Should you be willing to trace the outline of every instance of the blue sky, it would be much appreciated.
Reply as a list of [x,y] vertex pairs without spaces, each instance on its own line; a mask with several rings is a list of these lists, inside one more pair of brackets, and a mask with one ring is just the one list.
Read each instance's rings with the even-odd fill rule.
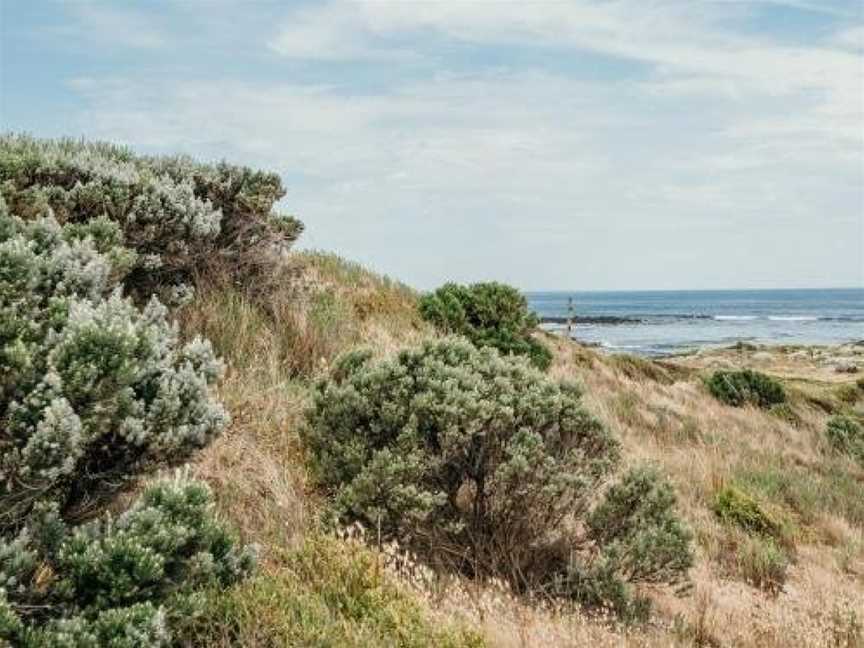
[[142,152],[186,152],[205,159],[227,159],[279,171],[288,189],[283,208],[306,222],[305,246],[332,250],[425,289],[447,281],[505,280],[525,289],[693,289],[864,286],[864,14],[854,0],[628,0],[536,2],[284,2],[207,0],[72,2],[0,0],[0,123],[4,129],[46,136],[74,135],[123,142]]

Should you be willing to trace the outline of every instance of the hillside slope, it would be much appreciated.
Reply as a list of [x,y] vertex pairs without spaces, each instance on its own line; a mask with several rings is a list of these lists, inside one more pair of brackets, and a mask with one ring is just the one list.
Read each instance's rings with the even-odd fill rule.
[[[219,393],[234,417],[232,427],[194,463],[192,471],[213,486],[223,515],[263,549],[260,575],[227,593],[214,594],[207,614],[186,628],[189,645],[416,645],[571,646],[584,645],[861,646],[864,603],[864,467],[831,451],[824,432],[829,415],[843,411],[861,414],[864,391],[851,375],[835,374],[802,349],[741,349],[659,362],[624,356],[605,356],[572,342],[538,333],[555,354],[551,375],[583,383],[586,404],[624,443],[626,463],[652,462],[675,482],[686,518],[696,533],[697,560],[690,594],[680,598],[654,591],[656,618],[647,626],[620,628],[567,607],[520,599],[500,587],[435,576],[392,549],[369,549],[355,536],[334,540],[318,527],[321,504],[307,484],[306,464],[298,435],[312,383],[342,350],[362,343],[383,357],[436,334],[417,315],[415,294],[404,286],[325,253],[293,253],[287,270],[256,298],[216,280],[179,313],[184,330],[207,336],[230,366]],[[788,405],[769,411],[723,406],[705,389],[702,379],[715,367],[759,367],[781,379],[791,395]],[[771,536],[752,534],[717,517],[717,495],[731,487],[777,524]],[[862,363],[864,348],[851,346],[843,354]]]

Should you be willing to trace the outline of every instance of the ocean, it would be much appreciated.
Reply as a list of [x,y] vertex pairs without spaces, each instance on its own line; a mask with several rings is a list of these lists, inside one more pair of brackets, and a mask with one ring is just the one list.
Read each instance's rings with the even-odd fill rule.
[[[671,355],[709,347],[729,346],[740,341],[761,344],[837,344],[864,339],[864,289],[806,290],[610,292],[532,292],[526,294],[531,309],[543,318],[555,320],[568,317],[568,299],[573,299],[573,312],[577,320],[572,335],[575,339],[617,352],[651,356]],[[546,321],[543,328],[563,332],[567,326],[559,321]]]

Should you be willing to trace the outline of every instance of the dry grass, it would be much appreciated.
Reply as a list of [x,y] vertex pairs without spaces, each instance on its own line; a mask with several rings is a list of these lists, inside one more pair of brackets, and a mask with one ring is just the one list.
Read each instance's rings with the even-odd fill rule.
[[[208,336],[229,365],[220,390],[234,420],[229,431],[197,460],[192,470],[212,484],[222,511],[247,539],[263,546],[262,572],[248,585],[217,598],[214,609],[234,614],[230,633],[217,623],[200,645],[390,645],[476,644],[471,628],[490,646],[515,646],[862,646],[864,611],[864,470],[851,461],[831,454],[824,438],[825,421],[834,411],[861,411],[862,399],[851,399],[856,377],[836,373],[828,361],[838,350],[732,350],[656,363],[631,357],[610,357],[545,334],[543,339],[556,353],[551,375],[583,383],[586,405],[623,440],[626,463],[656,463],[675,482],[683,514],[696,533],[697,552],[693,594],[684,598],[653,591],[657,618],[648,626],[625,629],[570,608],[521,599],[500,587],[432,576],[411,561],[397,560],[393,549],[354,556],[338,541],[321,541],[316,524],[320,507],[309,487],[298,432],[312,381],[346,348],[365,343],[384,356],[435,334],[416,315],[416,294],[402,285],[323,253],[293,254],[291,273],[264,298],[221,284],[205,290],[180,314],[183,331]],[[701,380],[711,369],[747,366],[781,378],[791,395],[788,411],[774,412],[726,407],[710,397]],[[710,509],[716,492],[728,484],[746,490],[784,524],[776,547],[720,522]],[[381,577],[355,578],[355,558],[368,567],[369,555],[386,567]],[[303,560],[328,560],[342,566],[315,577]],[[298,618],[309,622],[301,634],[291,634]],[[418,635],[414,644],[405,639],[406,628]],[[435,634],[445,623],[456,630]]]
[[212,595],[204,614],[187,622],[182,630],[181,645],[222,647],[267,648],[281,646],[335,646],[421,648],[427,646],[447,648],[478,648],[483,645],[483,638],[457,619],[436,617],[423,599],[414,595],[386,570],[380,555],[357,542],[312,533],[296,550],[282,553],[279,565],[262,571],[230,592]]
[[307,486],[306,464],[298,434],[312,383],[339,353],[363,341],[380,354],[388,354],[433,333],[416,316],[415,295],[406,288],[327,255],[307,253],[292,256],[290,271],[281,275],[286,281],[264,299],[261,290],[251,294],[223,281],[204,286],[194,301],[179,312],[179,321],[184,335],[200,334],[210,339],[228,367],[220,386],[220,396],[231,413],[233,422],[224,435],[201,454],[189,470],[212,486],[221,515],[230,520],[245,540],[261,546],[260,571],[253,579],[228,592],[212,593],[204,615],[184,627],[184,643],[199,646],[285,646],[289,645],[366,646],[482,645],[479,635],[451,624],[430,624],[431,612],[420,598],[404,592],[395,578],[376,570],[375,553],[323,536],[318,528],[320,504]]
[[194,474],[210,482],[220,504],[246,538],[262,545],[266,559],[268,547],[297,546],[314,517],[308,509],[315,508],[314,496],[306,490],[305,463],[297,432],[307,405],[310,382],[324,373],[337,354],[362,342],[385,355],[432,333],[416,316],[416,296],[408,288],[322,253],[299,253],[292,256],[278,286],[271,286],[266,296],[260,291],[250,294],[225,281],[201,282],[200,294],[178,314],[184,335],[200,334],[210,340],[228,368],[220,386],[220,396],[233,417],[231,428],[199,457],[193,467]]
[[[575,378],[585,384],[588,407],[610,425],[624,441],[628,462],[649,462],[660,466],[677,485],[683,511],[696,533],[699,555],[692,579],[700,596],[667,602],[666,616],[684,618],[691,627],[699,618],[714,642],[726,646],[861,646],[864,638],[856,626],[864,620],[864,555],[861,544],[864,532],[864,471],[852,462],[829,455],[824,438],[827,409],[812,400],[828,401],[831,409],[842,407],[833,396],[838,384],[854,384],[854,377],[839,376],[830,366],[807,365],[800,349],[728,351],[674,360],[692,374],[673,372],[674,380],[669,381],[668,360],[655,371],[627,358],[598,356],[590,363],[574,361],[569,342],[559,341],[554,374],[560,377]],[[706,369],[753,366],[771,372],[792,387],[792,418],[751,408],[730,408],[714,400],[703,387],[698,374]],[[771,543],[720,523],[710,510],[714,494],[728,483],[742,485],[783,521],[783,538]],[[697,607],[710,601],[710,620]],[[783,561],[788,561],[782,578],[777,575]]]

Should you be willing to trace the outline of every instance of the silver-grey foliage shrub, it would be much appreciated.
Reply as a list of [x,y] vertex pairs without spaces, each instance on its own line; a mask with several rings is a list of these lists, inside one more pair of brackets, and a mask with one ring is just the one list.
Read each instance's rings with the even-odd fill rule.
[[240,548],[213,517],[211,493],[203,485],[178,479],[160,482],[148,488],[131,508],[117,518],[107,515],[73,529],[65,523],[54,504],[39,505],[16,536],[0,537],[0,643],[33,648],[64,646],[77,648],[111,646],[145,648],[170,645],[170,626],[175,617],[191,614],[200,602],[196,591],[206,587],[230,585],[246,575],[254,562],[249,549]]
[[[89,503],[103,491],[116,489],[128,475],[154,463],[183,461],[191,451],[206,444],[226,426],[227,414],[210,393],[210,386],[221,374],[221,364],[213,355],[209,343],[198,338],[181,345],[176,328],[167,321],[165,309],[154,298],[142,312],[121,294],[116,282],[122,275],[112,261],[126,258],[117,248],[109,254],[98,251],[99,243],[82,228],[61,227],[52,219],[25,221],[0,212],[0,466],[0,529],[16,526],[37,500],[46,499],[59,502],[64,512]],[[104,238],[108,223],[96,222]]]
[[212,517],[209,493],[199,485],[183,482],[153,487],[127,512],[117,518],[103,517],[82,525],[81,521],[98,517],[100,505],[131,478],[153,467],[181,462],[222,432],[228,416],[210,391],[222,368],[207,342],[197,338],[182,344],[162,305],[154,299],[141,311],[122,295],[118,284],[135,262],[135,255],[118,244],[122,237],[118,224],[105,218],[62,226],[52,217],[23,220],[11,214],[0,193],[0,644],[31,646],[161,646],[169,640],[168,621],[187,592],[197,586],[232,582],[249,568],[250,555],[239,549]]
[[197,272],[218,260],[239,279],[248,280],[252,268],[288,247],[302,232],[302,224],[296,218],[277,213],[272,207],[285,194],[278,175],[223,163],[204,165],[186,157],[155,157],[135,156],[127,149],[108,144],[69,140],[40,140],[22,135],[0,136],[0,188],[14,213],[26,220],[50,216],[62,224],[87,223],[99,216],[119,224],[124,245],[138,253],[126,283],[138,295],[148,296],[158,288],[193,282]]
[[[447,338],[404,351],[391,360],[374,363],[369,352],[353,351],[338,360],[330,377],[318,384],[304,435],[318,481],[331,496],[336,515],[344,522],[361,522],[374,536],[397,541],[433,562],[452,566],[466,574],[506,577],[517,589],[550,591],[593,605],[614,605],[621,612],[629,604],[630,582],[682,583],[691,561],[690,535],[675,514],[673,491],[651,471],[632,472],[613,486],[620,453],[618,441],[581,405],[579,389],[547,378],[524,359],[502,356],[490,347],[478,349],[462,338]],[[608,491],[598,505],[598,492]]]

